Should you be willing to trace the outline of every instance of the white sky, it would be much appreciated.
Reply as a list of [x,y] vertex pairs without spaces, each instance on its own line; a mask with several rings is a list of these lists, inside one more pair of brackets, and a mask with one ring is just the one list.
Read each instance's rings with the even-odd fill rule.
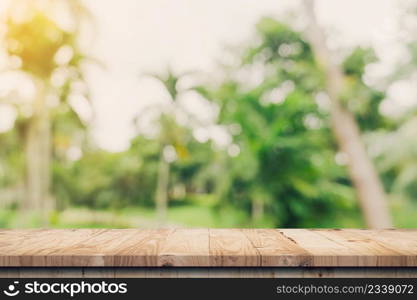
[[[293,6],[297,14],[296,0],[151,0],[83,0],[95,17],[97,28],[97,35],[89,47],[90,54],[104,63],[105,69],[95,66],[88,67],[88,76],[97,118],[94,125],[93,134],[100,146],[108,150],[119,151],[126,148],[133,133],[132,120],[143,108],[157,102],[163,102],[166,97],[158,83],[151,79],[139,79],[140,74],[152,72],[161,72],[169,65],[178,71],[196,70],[211,71],[224,54],[224,47],[230,45],[240,45],[252,37],[255,23],[263,16],[279,14]],[[388,33],[395,23],[397,0],[318,0],[318,13],[320,21],[329,28],[331,33],[337,32],[337,43],[347,45],[372,43],[385,50],[392,41]],[[205,105],[201,104],[188,108],[201,116],[207,111]],[[392,57],[392,48],[389,53],[385,53],[387,58]]]

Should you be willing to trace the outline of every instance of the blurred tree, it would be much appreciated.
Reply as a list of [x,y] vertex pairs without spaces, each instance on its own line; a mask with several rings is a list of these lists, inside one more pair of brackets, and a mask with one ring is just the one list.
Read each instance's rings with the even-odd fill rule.
[[[222,162],[213,165],[220,165],[222,169],[214,171],[218,179],[216,183],[217,191],[223,202],[219,207],[220,211],[228,203],[235,207],[248,211],[252,215],[253,225],[291,227],[328,226],[331,219],[341,214],[354,215],[356,210],[348,180],[345,175],[343,167],[335,164],[335,150],[327,121],[327,111],[321,108],[319,99],[322,83],[322,75],[316,67],[310,47],[299,34],[287,26],[269,18],[264,18],[257,24],[259,43],[245,52],[242,65],[231,69],[223,83],[218,88],[198,87],[199,92],[220,105],[219,122],[227,128],[232,138],[232,142],[226,149],[227,153]],[[260,77],[255,81],[249,80],[254,72]]]
[[161,83],[169,96],[169,103],[162,108],[158,122],[159,128],[158,139],[160,147],[159,161],[157,183],[155,197],[157,216],[159,223],[163,225],[166,221],[168,204],[168,192],[170,176],[170,169],[171,165],[176,159],[189,155],[186,146],[187,134],[184,127],[178,125],[176,121],[176,114],[181,108],[178,104],[179,94],[185,91],[180,89],[178,83],[181,78],[187,74],[176,75],[169,69],[166,74],[160,75],[150,75]]
[[22,151],[15,151],[19,149],[21,140],[20,139],[17,131],[12,130],[1,134],[0,135],[0,208],[4,208],[15,207],[18,202],[22,199],[21,190],[22,192],[22,184],[21,175],[24,168],[23,163]]
[[[317,22],[314,11],[314,4],[313,0],[304,0],[309,22],[308,28],[312,47],[319,66],[323,68],[325,79],[324,77],[326,91],[330,99],[330,108],[331,126],[341,151],[346,154],[349,173],[356,190],[366,223],[369,228],[388,228],[392,226],[391,220],[387,205],[384,189],[372,162],[368,156],[360,135],[360,131],[354,116],[345,106],[340,100],[341,95],[345,87],[345,82],[343,68],[332,62],[331,59],[332,55],[326,45],[325,35]],[[347,61],[346,65],[348,74],[350,72],[349,65],[353,63],[357,64],[358,62]],[[355,59],[354,55],[351,60]]]
[[[376,154],[378,166],[383,173],[386,184],[393,199],[400,203],[400,207],[406,206],[410,203],[415,204],[415,200],[417,196],[417,145],[416,141],[413,137],[417,134],[417,106],[412,103],[408,103],[403,110],[400,105],[402,101],[407,102],[403,97],[411,96],[411,98],[417,96],[417,90],[415,87],[411,95],[407,95],[407,92],[396,95],[395,103],[392,98],[385,101],[393,101],[395,108],[400,108],[397,112],[388,111],[392,120],[399,126],[394,130],[379,132],[373,132],[369,137],[369,144],[378,146],[379,150]],[[389,76],[385,76],[376,83],[384,89],[389,89],[395,86],[417,86],[417,40],[415,36],[415,32],[417,28],[417,4],[412,1],[403,4],[402,10],[398,23],[401,33],[399,39],[395,45],[404,51],[405,55],[399,58],[397,63]],[[397,223],[402,222],[397,219]]]
[[[55,104],[52,100],[58,97],[58,104],[64,104],[70,111],[73,107],[67,103],[68,97],[73,88],[73,84],[81,82],[83,78],[80,67],[84,57],[77,44],[77,35],[82,21],[87,14],[79,1],[13,1],[7,15],[6,24],[5,44],[8,54],[12,59],[16,59],[19,63],[18,69],[30,75],[35,86],[36,93],[31,106],[30,117],[22,120],[22,124],[25,149],[25,194],[23,206],[26,210],[30,210],[45,213],[56,207],[50,192],[51,152],[52,148],[51,133],[51,111]],[[69,14],[72,26],[64,29],[52,17],[54,11],[59,5],[63,6]],[[53,81],[54,77],[60,77],[64,84],[57,90]]]
[[149,207],[154,204],[153,199],[157,180],[158,158],[159,145],[156,140],[149,139],[139,136],[133,140],[130,148],[126,151],[118,153],[109,153],[103,150],[95,149],[90,149],[84,153],[82,157],[72,163],[62,165],[55,172],[55,180],[60,183],[55,187],[55,194],[63,202],[71,206],[88,207],[95,210],[102,209],[112,210],[138,206]]
[[[249,49],[243,57],[243,64],[229,69],[227,78],[220,87],[213,89],[206,87],[198,87],[199,92],[220,104],[220,122],[230,128],[234,143],[231,147],[238,150],[237,158],[226,159],[226,166],[222,173],[227,174],[229,179],[222,177],[222,199],[232,201],[233,205],[246,207],[250,203],[253,219],[259,218],[262,211],[268,211],[269,217],[273,211],[277,219],[274,223],[279,226],[305,226],[322,224],[322,213],[328,216],[336,214],[338,209],[347,212],[355,206],[347,200],[353,197],[350,187],[350,179],[356,185],[357,177],[347,177],[342,166],[335,165],[334,156],[340,165],[351,164],[342,153],[336,153],[339,141],[335,144],[331,132],[336,129],[351,132],[345,128],[344,119],[335,119],[333,104],[329,105],[326,91],[328,76],[317,66],[315,54],[309,43],[305,41],[301,35],[285,25],[269,18],[264,18],[258,24],[258,37],[257,44]],[[356,48],[346,58],[338,71],[342,73],[345,83],[344,88],[339,91],[338,112],[343,108],[349,116],[349,124],[355,128],[358,138],[360,133],[357,124],[364,131],[392,128],[392,124],[378,112],[379,105],[385,96],[382,92],[372,89],[363,82],[362,77],[366,65],[376,60],[371,49]],[[348,150],[356,151],[358,143]],[[363,191],[358,188],[359,196],[363,198]],[[262,209],[263,205],[267,205],[268,209]],[[364,150],[362,142],[358,145]],[[365,215],[367,221],[372,217]],[[258,74],[255,81],[253,74]],[[368,164],[372,171],[374,166]],[[332,122],[328,122],[329,114]]]

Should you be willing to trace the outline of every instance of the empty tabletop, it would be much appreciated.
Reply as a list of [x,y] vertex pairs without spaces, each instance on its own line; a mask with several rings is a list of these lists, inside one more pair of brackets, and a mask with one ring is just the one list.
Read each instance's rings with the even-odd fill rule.
[[321,229],[158,229],[154,230],[136,229],[76,229],[72,230],[35,229],[31,230],[0,230],[0,267],[180,267],[417,267],[417,230],[399,230]]

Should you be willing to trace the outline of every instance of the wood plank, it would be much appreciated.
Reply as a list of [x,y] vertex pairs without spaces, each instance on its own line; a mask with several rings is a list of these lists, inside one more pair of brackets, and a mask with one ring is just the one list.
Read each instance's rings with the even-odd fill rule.
[[209,257],[209,229],[176,229],[174,232],[170,233],[162,244],[158,256],[158,266],[210,266]]
[[[134,229],[108,229],[101,232],[68,247],[59,247],[57,250],[54,246],[54,252],[49,256],[58,260],[54,262],[50,260],[49,265],[55,265],[60,264],[64,266],[69,264],[75,266],[121,266],[124,261],[119,259],[118,252],[135,245],[147,237],[151,233],[136,230]],[[59,257],[67,259],[65,260],[59,260]]]
[[63,248],[68,247],[83,240],[87,239],[97,234],[104,232],[106,230],[100,229],[68,230],[56,230],[38,229],[32,230],[0,230],[0,255],[11,252],[17,255],[24,255],[28,253],[33,253],[34,251],[38,254],[49,254],[54,251],[52,247]]
[[243,232],[239,229],[209,229],[209,242],[210,262],[210,266],[226,266],[230,267],[247,266],[260,266],[260,254]]
[[276,266],[306,266],[311,265],[312,255],[302,248],[299,245],[279,231],[274,229],[242,229],[243,233],[247,236],[259,253],[261,257],[261,266],[267,266],[271,267]]
[[[116,230],[98,229],[82,229],[78,230],[31,230],[23,232],[18,237],[14,237],[13,231],[4,232],[0,233],[0,265],[16,266],[114,266],[146,265],[155,266],[158,258],[157,254],[160,240],[165,238],[166,234],[171,230],[149,230],[143,231],[131,229]],[[13,255],[6,255],[9,253],[13,253]]]
[[417,231],[404,229],[402,230],[392,230],[394,229],[386,230],[369,230],[351,229],[352,232],[357,235],[366,237],[367,238],[376,241],[384,246],[384,247],[392,249],[397,252],[401,253],[401,256],[405,257],[406,265],[409,266],[417,266]]
[[157,229],[155,230],[138,230],[135,237],[128,244],[124,245],[119,249],[115,251],[114,263],[118,266],[158,266],[159,254],[161,247],[167,236],[174,231],[171,229]]
[[310,265],[319,267],[332,266],[358,266],[358,258],[361,254],[352,250],[345,245],[332,240],[312,230],[300,229],[280,229],[279,231],[283,233],[286,237],[292,240],[312,255],[312,259],[310,261]]
[[356,266],[406,266],[406,257],[399,252],[378,242],[378,241],[348,230],[313,230],[321,235],[326,237],[331,240],[343,245],[350,249],[355,253],[361,254],[356,256]]
[[[55,230],[38,229],[34,230],[2,230],[0,233],[0,266],[6,265],[9,266],[37,266],[62,265],[58,262],[65,258],[59,254],[55,255],[54,252],[61,250],[66,250],[77,249],[73,246],[81,242],[106,231],[102,229],[66,230]],[[71,263],[78,259],[71,251],[74,256]],[[91,257],[81,258],[82,262],[86,259],[91,259]]]

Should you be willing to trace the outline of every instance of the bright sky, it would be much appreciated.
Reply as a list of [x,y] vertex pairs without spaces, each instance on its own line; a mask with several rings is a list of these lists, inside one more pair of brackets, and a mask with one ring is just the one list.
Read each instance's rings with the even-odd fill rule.
[[[133,134],[132,119],[145,107],[153,103],[163,102],[166,97],[158,83],[151,79],[140,79],[139,74],[154,72],[162,72],[169,65],[176,71],[198,70],[211,71],[224,55],[224,47],[233,45],[238,46],[251,38],[255,23],[264,15],[277,15],[292,7],[297,14],[297,1],[291,0],[174,0],[122,0],[83,0],[94,14],[97,27],[97,35],[91,43],[90,54],[104,63],[105,69],[95,66],[88,67],[88,80],[90,84],[96,115],[93,133],[99,145],[106,149],[114,151],[125,150]],[[392,0],[318,0],[318,18],[337,38],[336,42],[348,45],[372,43],[385,50],[390,42],[389,30],[395,23],[396,7],[400,1]],[[187,108],[202,118],[209,112],[205,104],[197,101]],[[388,64],[394,50],[390,48],[390,54],[381,50],[381,55],[385,55]],[[383,67],[378,71],[383,72]]]

